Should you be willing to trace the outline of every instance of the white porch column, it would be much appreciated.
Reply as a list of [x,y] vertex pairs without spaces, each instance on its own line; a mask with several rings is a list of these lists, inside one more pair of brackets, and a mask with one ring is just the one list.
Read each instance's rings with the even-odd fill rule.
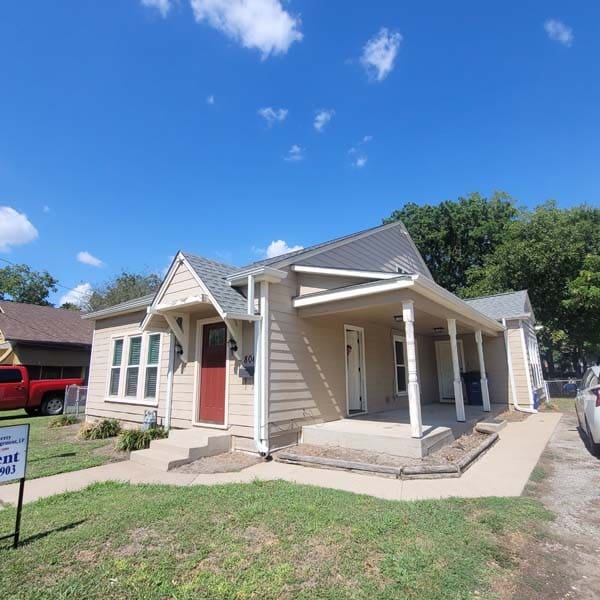
[[480,380],[483,404],[483,411],[490,412],[490,402],[488,384],[485,368],[484,356],[483,349],[482,334],[481,330],[476,330],[475,335],[475,339],[478,353],[480,374]]
[[457,416],[457,421],[464,422],[465,420],[465,412],[459,361],[456,332],[456,319],[447,319],[450,341],[453,371],[453,384],[454,388],[456,412]]
[[415,438],[421,438],[423,434],[421,411],[420,392],[417,370],[416,349],[414,331],[414,309],[412,301],[407,301],[402,303],[403,313],[403,318],[405,329],[405,337],[407,360],[407,385],[411,431],[411,436]]

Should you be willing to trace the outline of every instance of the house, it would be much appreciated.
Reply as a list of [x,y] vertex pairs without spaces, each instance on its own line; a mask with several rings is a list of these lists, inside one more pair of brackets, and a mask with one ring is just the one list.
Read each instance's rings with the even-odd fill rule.
[[[403,224],[395,222],[238,268],[181,251],[176,255],[157,293],[86,315],[95,325],[87,409],[88,420],[114,416],[130,426],[143,422],[145,410],[156,410],[159,422],[169,428],[227,433],[233,448],[265,454],[303,439],[337,441],[343,427],[345,437],[361,438],[368,423],[392,422],[404,446],[398,451],[421,457],[452,435],[452,425],[511,407],[532,411],[545,394],[534,327],[534,316],[525,291],[463,301],[436,283]],[[476,381],[467,388],[466,374]]]
[[82,320],[79,312],[51,307],[0,300],[0,365],[23,365],[27,367],[30,377],[34,379],[49,379],[75,377],[86,377],[91,352],[94,324]]

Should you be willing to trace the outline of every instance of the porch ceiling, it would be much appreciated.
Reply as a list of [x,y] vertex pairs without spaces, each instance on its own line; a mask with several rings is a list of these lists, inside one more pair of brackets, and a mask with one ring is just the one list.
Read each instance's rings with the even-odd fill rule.
[[[322,305],[298,309],[298,314],[302,317],[326,321],[330,323],[334,320],[345,323],[350,323],[354,320],[388,326],[397,329],[403,327],[402,322],[395,319],[396,315],[402,316],[402,302],[409,300],[414,302],[415,317],[414,326],[416,334],[433,336],[437,335],[444,336],[448,335],[447,318],[456,319],[458,334],[472,333],[479,329],[484,333],[490,335],[497,335],[497,332],[490,330],[466,316],[446,308],[418,294],[410,289],[405,289],[369,297],[333,302]],[[434,331],[440,328],[444,330],[440,332]]]

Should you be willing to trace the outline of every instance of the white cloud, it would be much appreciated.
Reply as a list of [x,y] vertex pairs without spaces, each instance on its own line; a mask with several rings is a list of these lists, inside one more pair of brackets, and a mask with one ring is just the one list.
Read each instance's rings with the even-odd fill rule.
[[158,10],[162,17],[166,18],[172,6],[172,0],[141,0],[141,4],[146,7],[152,8]]
[[359,156],[356,160],[354,164],[356,168],[362,168],[366,165],[367,161],[367,157],[365,156]]
[[24,213],[20,213],[11,207],[5,206],[0,206],[0,252],[9,252],[12,246],[22,245],[30,242],[34,240],[38,237],[38,231]]
[[[348,154],[351,155],[358,153],[360,147],[372,141],[374,136],[370,135],[365,135],[362,139],[348,150]],[[364,163],[361,165],[357,165],[360,166],[364,166]],[[366,162],[366,158],[363,161]]]
[[79,306],[85,305],[92,292],[92,287],[90,283],[83,283],[76,286],[60,298],[59,305],[67,303],[73,304]]
[[205,21],[212,27],[220,31],[246,48],[257,49],[262,53],[262,58],[266,59],[269,55],[286,53],[293,42],[302,40],[303,34],[299,31],[300,21],[299,17],[290,15],[283,7],[280,0],[190,0],[196,21],[201,22]]
[[554,41],[558,42],[567,47],[572,45],[574,38],[573,30],[571,28],[561,21],[556,19],[547,19],[544,24],[544,28],[549,38]]
[[287,118],[288,110],[283,108],[275,109],[271,107],[263,107],[258,110],[258,114],[265,119],[269,126],[277,122],[282,122]]
[[373,136],[371,135],[365,135],[363,138],[362,143],[367,143],[373,140]]
[[295,143],[294,145],[292,145],[284,159],[289,162],[295,162],[303,160],[304,156],[304,149]]
[[272,258],[280,255],[299,250],[303,249],[303,246],[300,245],[290,246],[283,240],[273,240],[266,249],[265,254],[267,258]]
[[380,81],[386,78],[393,68],[395,59],[399,49],[402,38],[401,34],[397,32],[391,32],[386,28],[381,28],[379,32],[375,36],[368,40],[363,49],[363,52],[360,60],[370,78]]
[[215,104],[215,100],[214,95],[209,95],[206,99],[206,103],[210,105],[214,105]]
[[50,212],[50,207],[46,205],[44,205],[42,209],[43,213],[47,213],[46,214]]
[[334,109],[321,109],[317,111],[316,110],[316,114],[314,122],[314,128],[319,132],[321,132],[327,123],[331,120],[335,113]]
[[96,267],[101,267],[104,265],[103,261],[94,256],[87,251],[80,251],[77,255],[77,260],[82,263]]

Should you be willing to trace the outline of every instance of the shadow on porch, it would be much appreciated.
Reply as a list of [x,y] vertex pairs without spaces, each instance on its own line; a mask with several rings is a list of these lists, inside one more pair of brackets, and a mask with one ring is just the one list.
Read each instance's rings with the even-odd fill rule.
[[484,412],[480,406],[465,405],[466,420],[460,423],[456,419],[456,410],[454,404],[422,404],[423,437],[419,438],[412,438],[409,413],[408,409],[399,409],[322,423],[302,427],[302,443],[323,446],[336,446],[415,458],[422,458],[451,443],[463,434],[471,432],[477,422],[491,419],[507,409],[505,405],[491,405],[491,412]]

